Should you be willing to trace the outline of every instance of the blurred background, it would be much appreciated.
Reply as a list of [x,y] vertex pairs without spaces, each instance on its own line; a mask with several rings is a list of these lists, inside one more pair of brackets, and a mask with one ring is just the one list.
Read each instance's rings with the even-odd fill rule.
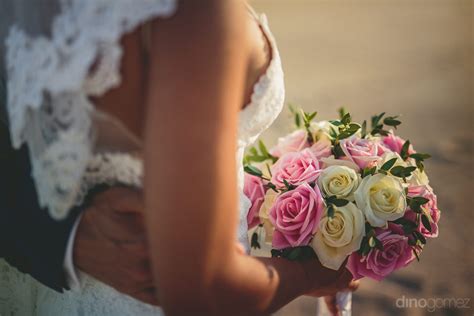
[[[354,315],[474,315],[474,253],[471,247],[474,243],[474,182],[473,146],[474,72],[474,0],[252,0],[252,4],[257,11],[266,13],[280,49],[285,70],[287,93],[286,101],[302,107],[307,111],[318,111],[318,119],[329,119],[337,116],[337,109],[344,106],[360,121],[378,113],[401,114],[403,123],[399,128],[400,135],[411,140],[418,151],[431,153],[434,157],[427,162],[427,170],[438,197],[441,210],[440,237],[429,241],[418,263],[396,273],[382,282],[363,280],[361,287],[355,294],[353,303]],[[430,312],[425,308],[397,308],[396,299],[403,298],[470,298],[469,309],[446,307]],[[300,298],[281,310],[278,315],[315,315],[316,308],[314,299]],[[288,132],[292,127],[288,111],[284,111],[274,125],[262,136],[269,145],[274,145],[277,136]]]

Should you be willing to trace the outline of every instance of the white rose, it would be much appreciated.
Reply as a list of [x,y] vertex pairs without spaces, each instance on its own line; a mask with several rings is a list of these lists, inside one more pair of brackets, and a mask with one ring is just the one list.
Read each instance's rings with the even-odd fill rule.
[[368,176],[364,178],[355,193],[355,200],[358,206],[364,213],[369,223],[373,226],[378,227],[382,227],[387,225],[387,221],[392,221],[402,217],[404,215],[406,208],[406,194],[401,179],[382,174],[377,174],[372,176]]
[[428,177],[424,171],[422,172],[421,173],[420,169],[416,169],[408,180],[409,185],[414,186],[421,186],[425,185],[425,186],[429,184],[429,180]]
[[330,166],[322,171],[318,179],[318,183],[319,187],[323,192],[327,196],[335,196],[339,198],[347,199],[354,202],[354,193],[359,186],[360,178],[359,174],[352,169],[348,167],[344,166]]
[[310,125],[311,129],[313,132],[313,136],[315,140],[315,141],[326,140],[330,140],[330,131],[331,127],[335,127],[328,121],[317,121],[319,122],[312,121]]
[[345,259],[349,255],[360,248],[361,241],[365,235],[365,219],[363,213],[354,204],[350,202],[346,206],[334,208],[334,215],[331,219],[327,215],[321,219],[319,226],[319,230],[313,239],[311,245],[318,257],[322,265],[331,269],[338,270]]
[[265,231],[265,242],[270,243],[272,242],[272,240],[274,228],[272,224],[269,219],[269,212],[275,201],[278,195],[279,194],[271,189],[269,189],[266,193],[264,199],[264,201],[259,211],[259,216],[264,227]]
[[345,166],[352,169],[356,171],[359,171],[360,169],[355,163],[349,160],[337,159],[333,156],[328,156],[330,157],[321,158],[320,160],[323,164],[323,168],[326,168],[330,166]]

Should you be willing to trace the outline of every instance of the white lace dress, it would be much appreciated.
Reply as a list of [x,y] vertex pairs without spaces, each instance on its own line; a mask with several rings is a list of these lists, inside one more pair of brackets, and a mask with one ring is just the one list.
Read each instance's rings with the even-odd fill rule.
[[[73,206],[81,203],[83,196],[98,183],[120,183],[140,187],[143,173],[142,162],[122,148],[114,148],[99,141],[101,128],[113,128],[124,131],[115,119],[96,110],[88,97],[101,95],[120,83],[119,67],[122,53],[119,41],[122,36],[148,20],[159,17],[164,18],[171,16],[178,8],[177,0],[62,0],[59,12],[53,19],[49,36],[30,36],[19,27],[13,26],[10,30],[7,40],[6,66],[8,75],[8,109],[10,120],[12,142],[16,148],[26,143],[29,147],[34,178],[41,206],[46,207],[53,218],[62,219]],[[160,309],[137,301],[96,280],[84,273],[79,273],[81,288],[60,294],[47,288],[5,264],[0,263],[0,315],[161,315]],[[282,109],[284,98],[284,83],[280,57],[272,35],[269,31],[265,17],[261,16],[258,21],[271,46],[272,58],[266,72],[255,85],[251,101],[240,113],[236,159],[238,166],[238,177],[240,220],[237,239],[248,249],[246,216],[251,203],[243,194],[243,172],[241,164],[245,148],[255,140],[275,119]],[[92,64],[96,65],[94,72],[89,72]],[[128,137],[125,131],[123,137]]]

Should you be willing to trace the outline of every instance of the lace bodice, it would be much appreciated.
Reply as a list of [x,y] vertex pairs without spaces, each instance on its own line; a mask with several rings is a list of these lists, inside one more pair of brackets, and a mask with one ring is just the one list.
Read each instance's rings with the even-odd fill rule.
[[[119,183],[140,187],[143,174],[142,161],[126,151],[120,149],[97,152],[96,140],[99,132],[97,121],[108,121],[110,126],[117,125],[114,118],[97,111],[89,97],[98,96],[119,84],[121,79],[119,69],[122,52],[119,41],[122,36],[144,22],[154,18],[171,16],[179,6],[176,0],[61,0],[60,12],[52,22],[50,36],[31,36],[19,27],[13,25],[6,41],[6,60],[8,100],[7,104],[13,146],[17,148],[25,143],[29,148],[34,180],[41,206],[47,208],[51,216],[58,219],[64,218],[73,206],[81,203],[83,196],[94,186],[101,183]],[[30,290],[34,280],[0,263],[0,268],[5,272],[0,291],[1,313],[12,312],[19,315],[28,314],[35,310],[37,314],[92,315],[158,315],[159,310],[135,301],[82,273],[82,292],[78,293],[73,291],[60,295],[38,284],[34,290]],[[282,109],[284,98],[284,84],[280,56],[264,15],[257,19],[271,46],[272,58],[266,71],[255,84],[250,103],[241,112],[239,118],[236,158],[238,177],[240,220],[237,238],[248,248],[246,216],[251,203],[243,194],[243,170],[241,165],[244,151],[275,119]],[[17,302],[18,298],[10,293],[32,293],[28,297],[29,302]],[[94,72],[89,71],[94,63]]]

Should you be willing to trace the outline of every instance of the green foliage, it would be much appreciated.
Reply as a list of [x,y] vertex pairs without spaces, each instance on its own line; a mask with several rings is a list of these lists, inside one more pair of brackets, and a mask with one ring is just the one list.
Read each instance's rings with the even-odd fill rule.
[[416,213],[420,213],[420,215],[423,211],[421,207],[423,205],[429,202],[430,200],[425,198],[421,196],[416,196],[418,197],[407,197],[407,203],[411,210],[412,210]]
[[378,115],[372,116],[371,121],[371,126],[372,130],[371,130],[370,134],[374,136],[377,135],[387,136],[390,132],[384,128],[384,125],[391,127],[397,128],[401,123],[401,121],[397,119],[400,116],[388,116],[384,118],[384,117],[386,113],[384,112]]
[[422,153],[417,153],[409,155],[409,157],[414,159],[416,163],[416,166],[419,168],[420,172],[423,172],[425,168],[424,165],[424,161],[427,159],[431,158],[431,155]]
[[393,167],[397,160],[397,158],[393,158],[389,160],[382,165],[380,169],[386,171],[388,171]]
[[400,155],[403,160],[407,160],[409,156],[408,152],[411,144],[409,140],[408,140],[403,144]]
[[375,229],[368,223],[366,223],[366,234],[363,238],[361,242],[361,246],[358,252],[361,256],[365,256],[368,255],[371,250],[375,248],[379,250],[383,251],[384,249],[382,242],[376,237]]
[[394,166],[390,171],[390,172],[393,176],[401,178],[406,182],[406,178],[410,177],[413,171],[414,171],[418,168],[417,167],[411,166],[407,167],[399,166]]
[[367,176],[372,175],[374,175],[375,174],[377,169],[375,165],[374,167],[367,167],[362,170],[361,177],[364,178]]
[[244,171],[249,174],[259,177],[262,177],[263,175],[262,171],[256,167],[251,165],[248,165],[244,166]]
[[244,157],[244,165],[248,165],[253,162],[259,163],[268,160],[272,161],[274,163],[279,159],[270,154],[266,146],[261,139],[258,142],[258,150],[256,147],[252,147],[248,150],[248,154]]
[[348,204],[349,202],[348,200],[344,199],[337,198],[336,196],[330,196],[325,199],[325,200],[327,207],[327,215],[328,217],[333,218],[336,206],[337,207],[342,207]]

